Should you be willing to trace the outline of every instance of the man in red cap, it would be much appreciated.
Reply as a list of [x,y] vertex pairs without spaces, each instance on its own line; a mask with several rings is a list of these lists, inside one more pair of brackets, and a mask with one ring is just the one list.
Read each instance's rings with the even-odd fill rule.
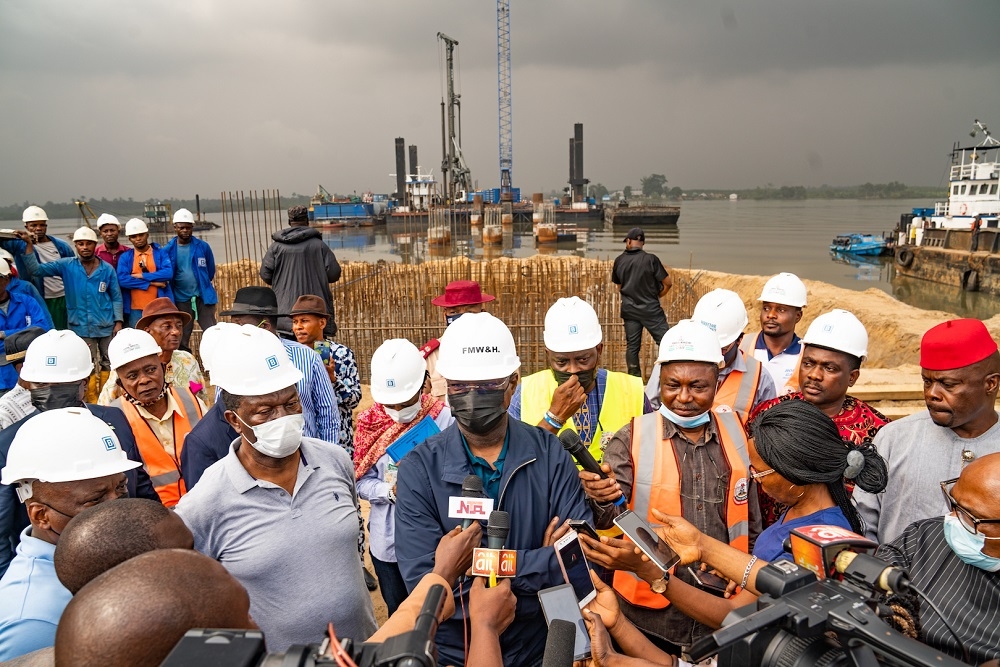
[[[483,293],[478,282],[467,280],[451,281],[446,287],[443,295],[432,299],[431,304],[443,308],[447,327],[465,313],[479,313],[483,311],[483,304],[496,300],[495,296]],[[420,350],[426,359],[430,388],[424,391],[442,400],[445,396],[447,387],[445,379],[437,372],[438,348],[440,344],[438,338],[431,338]]]
[[997,345],[981,320],[959,319],[945,322],[928,330],[921,341],[921,366],[927,410],[888,424],[879,431],[874,442],[888,465],[888,485],[882,494],[870,494],[858,488],[853,495],[866,525],[866,535],[882,543],[893,541],[912,522],[949,513],[949,508],[940,486],[941,481],[958,478],[967,464],[990,453],[1000,452],[1000,427],[995,406],[1000,380],[1000,355]]

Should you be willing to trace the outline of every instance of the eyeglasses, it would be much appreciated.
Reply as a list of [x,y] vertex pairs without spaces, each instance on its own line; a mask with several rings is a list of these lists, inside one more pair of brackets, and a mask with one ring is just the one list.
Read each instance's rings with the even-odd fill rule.
[[750,475],[753,481],[758,481],[762,478],[777,471],[770,469],[763,471],[758,472],[752,464],[748,466],[749,468]]
[[[979,524],[995,525],[1000,523],[1000,519],[982,519],[977,517],[957,502],[951,494],[950,489],[958,480],[957,478],[940,482],[942,491],[950,507],[950,509],[957,517],[964,528],[969,532],[973,534],[979,534]],[[986,539],[1000,539],[994,537]]]
[[495,381],[457,382],[449,381],[447,387],[447,393],[450,395],[459,395],[474,391],[481,393],[506,390],[512,378],[508,377],[501,380]]

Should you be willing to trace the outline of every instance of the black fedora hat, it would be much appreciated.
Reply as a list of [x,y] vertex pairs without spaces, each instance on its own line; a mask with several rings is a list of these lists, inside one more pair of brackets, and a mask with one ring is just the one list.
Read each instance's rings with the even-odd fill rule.
[[44,329],[37,327],[29,327],[11,334],[4,341],[5,354],[0,356],[0,366],[3,366],[14,363],[23,362],[27,349],[32,341],[45,333]]
[[287,316],[279,313],[275,292],[270,287],[258,286],[251,286],[238,289],[232,307],[220,314],[224,316],[239,316],[248,315],[274,317]]

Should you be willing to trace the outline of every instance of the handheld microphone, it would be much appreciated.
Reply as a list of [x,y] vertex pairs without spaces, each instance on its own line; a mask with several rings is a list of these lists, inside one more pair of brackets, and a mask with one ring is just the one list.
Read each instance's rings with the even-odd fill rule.
[[[601,467],[584,444],[578,433],[570,429],[566,429],[559,434],[558,437],[565,450],[576,460],[583,470],[597,474],[603,479],[608,479],[608,476]],[[613,502],[616,505],[622,505],[626,502],[623,495]]]
[[910,580],[906,571],[867,554],[861,554],[845,550],[837,555],[835,561],[835,569],[849,581],[861,584],[880,591],[899,594],[910,590]]
[[491,511],[487,528],[487,547],[473,549],[473,564],[471,570],[472,576],[481,576],[490,578],[490,585],[495,585],[496,577],[512,577],[516,575],[516,562],[517,554],[516,550],[504,548],[510,530],[510,518],[508,513],[504,511]]
[[[463,482],[462,487],[462,496],[469,498],[482,498],[484,495],[484,489],[482,479],[476,475],[468,475]],[[466,518],[462,524],[462,529],[464,530],[469,528],[475,520],[471,518]]]
[[503,549],[509,533],[510,525],[510,518],[509,513],[505,511],[496,510],[490,513],[487,529],[487,548],[496,550]]
[[574,662],[575,644],[577,628],[572,622],[560,619],[554,619],[549,623],[541,667],[572,667]]
[[837,573],[836,561],[839,555],[846,550],[863,553],[874,550],[878,545],[874,542],[839,526],[815,525],[793,529],[787,539],[786,550],[790,551],[796,564],[811,571],[820,579],[831,577]]

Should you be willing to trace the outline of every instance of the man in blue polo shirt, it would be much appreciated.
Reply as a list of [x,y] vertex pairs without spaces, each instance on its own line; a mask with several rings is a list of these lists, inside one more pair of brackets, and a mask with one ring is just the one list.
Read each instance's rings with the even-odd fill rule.
[[795,332],[795,327],[802,317],[803,309],[807,302],[807,289],[798,277],[790,273],[780,273],[767,281],[758,300],[761,304],[760,320],[761,330],[757,335],[745,337],[740,347],[746,353],[761,362],[772,377],[778,396],[798,391],[798,367],[802,352],[800,339]]
[[174,270],[172,285],[175,303],[178,309],[190,315],[191,319],[184,325],[181,341],[181,347],[186,350],[190,350],[190,339],[196,319],[203,332],[216,324],[215,308],[218,300],[216,291],[212,282],[215,274],[215,262],[213,253],[208,243],[193,236],[194,218],[190,211],[182,208],[173,215],[173,222],[176,235],[164,248],[170,257]]
[[[11,268],[5,260],[0,259],[0,342],[7,336],[30,326],[37,326],[46,330],[51,328],[51,320],[34,298],[20,293],[9,292],[7,288],[11,275]],[[17,384],[18,374],[11,365],[0,366],[0,396],[10,390]]]

